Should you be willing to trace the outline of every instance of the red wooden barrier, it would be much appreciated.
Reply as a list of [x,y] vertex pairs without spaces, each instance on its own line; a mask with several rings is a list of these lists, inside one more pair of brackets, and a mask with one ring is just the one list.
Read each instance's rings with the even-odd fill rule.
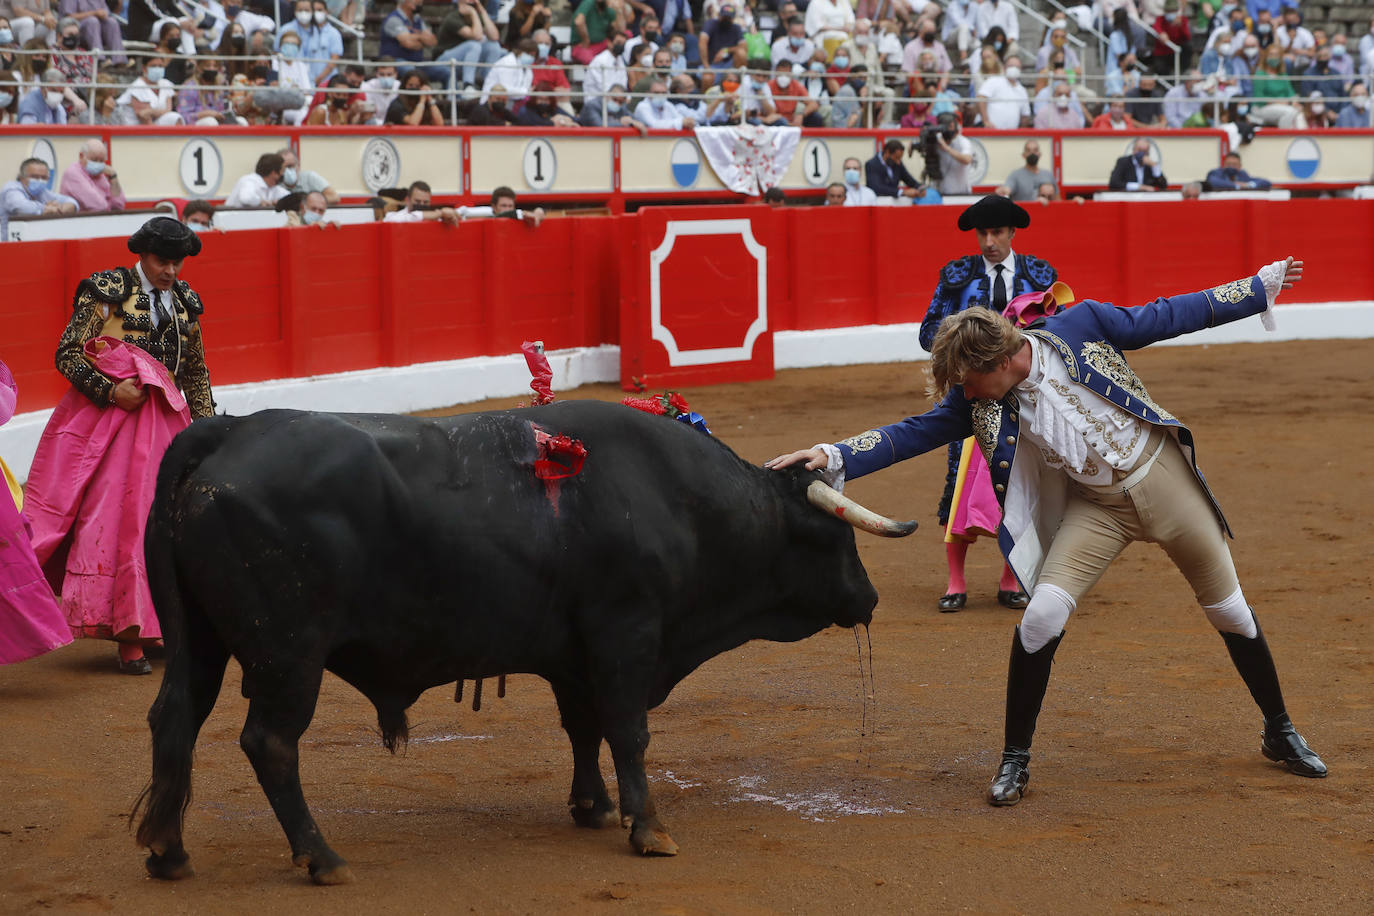
[[[515,354],[524,339],[542,339],[552,349],[621,342],[627,376],[648,374],[655,386],[770,375],[773,332],[919,321],[944,261],[977,250],[974,234],[957,232],[953,208],[647,207],[636,215],[550,219],[537,230],[506,220],[470,221],[459,226],[374,224],[322,230],[289,229],[207,234],[201,256],[187,261],[184,275],[206,301],[205,335],[213,381],[225,384],[487,355]],[[1374,201],[1340,200],[1056,204],[1031,207],[1032,224],[1016,236],[1014,249],[1047,258],[1079,296],[1135,306],[1162,295],[1211,287],[1289,253],[1307,260],[1307,276],[1285,302],[1374,300],[1374,266],[1365,241],[1374,233]],[[744,369],[667,371],[665,351],[648,330],[650,251],[659,246],[668,221],[748,219],[755,241],[766,250],[767,326]],[[53,351],[68,317],[75,284],[91,272],[135,261],[121,239],[0,244],[0,274],[6,278],[0,308],[8,338],[0,355],[16,375],[22,412],[54,405],[67,387],[53,367]],[[713,236],[683,236],[659,269],[664,323],[674,328],[684,349],[715,346],[717,337],[739,344],[757,311],[756,261],[743,244]]]

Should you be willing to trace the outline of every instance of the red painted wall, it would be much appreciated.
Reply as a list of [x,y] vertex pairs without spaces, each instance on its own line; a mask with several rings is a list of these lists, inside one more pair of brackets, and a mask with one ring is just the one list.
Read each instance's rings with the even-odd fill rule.
[[[322,230],[286,229],[204,235],[204,252],[187,262],[184,275],[206,302],[204,329],[213,381],[226,384],[484,355],[514,354],[525,339],[543,339],[551,349],[621,342],[622,303],[638,295],[648,254],[640,249],[640,215],[549,219],[537,230],[506,220],[473,221],[459,226],[374,224]],[[1307,260],[1307,276],[1286,302],[1374,300],[1374,264],[1366,242],[1374,232],[1374,201],[1332,200],[1255,201],[1057,204],[1031,207],[1032,224],[1015,237],[1015,250],[1048,258],[1080,297],[1137,305],[1161,295],[1201,289],[1249,274],[1262,264],[1291,253]],[[756,207],[679,208],[672,218],[755,216],[760,240],[768,246],[769,330],[810,329],[919,321],[941,266],[950,257],[977,251],[973,233],[959,233],[952,208],[790,208],[774,211]],[[0,276],[6,277],[0,311],[8,335],[0,355],[19,381],[21,412],[54,405],[67,386],[52,364],[77,281],[95,270],[134,263],[122,239],[0,244]]]

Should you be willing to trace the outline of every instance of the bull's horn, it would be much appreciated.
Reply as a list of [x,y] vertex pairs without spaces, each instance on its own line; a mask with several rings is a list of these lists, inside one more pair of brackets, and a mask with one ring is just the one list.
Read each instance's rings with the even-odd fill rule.
[[857,529],[886,537],[904,537],[915,531],[918,526],[916,521],[897,522],[872,511],[838,492],[819,480],[815,480],[807,487],[807,499],[812,505],[845,521]]

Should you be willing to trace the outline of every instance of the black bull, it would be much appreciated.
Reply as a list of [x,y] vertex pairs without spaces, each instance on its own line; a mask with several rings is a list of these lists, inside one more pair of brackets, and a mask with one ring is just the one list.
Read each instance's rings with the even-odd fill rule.
[[[385,745],[393,750],[407,735],[406,711],[426,689],[458,680],[530,672],[550,682],[574,755],[570,810],[578,825],[601,828],[620,822],[597,765],[600,743],[609,743],[618,779],[620,810],[639,853],[673,854],[677,847],[656,815],[646,780],[647,713],[698,665],[751,639],[798,641],[832,625],[868,624],[878,597],[858,557],[852,526],[896,536],[916,527],[884,520],[829,490],[811,473],[765,471],[744,462],[720,442],[679,422],[600,402],[566,402],[544,407],[428,420],[387,415],[338,415],[278,410],[198,421],[174,440],[161,465],[145,546],[149,580],[169,654],[164,679],[152,708],[153,766],[137,837],[154,877],[174,878],[192,874],[182,840],[195,738],[216,701],[229,655],[238,659],[249,709],[240,741],[300,864],[321,884],[349,880],[347,864],[328,846],[306,806],[298,775],[298,741],[312,718],[325,669],[357,688],[374,704]],[[587,453],[580,472],[557,481],[535,475],[550,435],[579,439]]]

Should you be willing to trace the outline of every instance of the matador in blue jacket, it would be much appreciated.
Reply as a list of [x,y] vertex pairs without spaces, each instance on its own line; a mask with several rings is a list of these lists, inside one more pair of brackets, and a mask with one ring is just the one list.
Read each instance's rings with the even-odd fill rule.
[[[959,217],[957,227],[962,231],[976,230],[980,254],[953,259],[941,268],[939,281],[920,328],[919,339],[924,350],[930,350],[941,321],[973,305],[987,306],[1000,314],[1011,300],[1025,293],[1048,290],[1058,277],[1054,268],[1045,260],[1015,252],[1011,246],[1017,230],[1029,227],[1030,214],[1010,199],[997,195],[988,195],[966,208]],[[965,561],[970,541],[956,538],[947,541],[948,585],[937,606],[942,613],[957,612],[966,605]],[[946,482],[936,510],[940,525],[947,525],[953,508],[953,500],[962,454],[962,440],[949,443]],[[1028,596],[1018,588],[1009,568],[1004,568],[996,599],[1004,606],[1016,610],[1025,608]]]
[[1132,309],[1088,300],[1021,330],[991,310],[971,307],[943,326],[933,345],[931,369],[938,402],[929,412],[843,440],[775,458],[766,465],[778,469],[804,460],[808,469],[821,469],[832,486],[972,435],[985,455],[1003,517],[997,534],[1003,554],[1031,599],[1013,639],[1008,675],[1004,751],[987,799],[998,807],[1019,803],[1028,784],[1031,741],[1055,654],[1072,611],[1129,542],[1157,542],[1187,579],[1263,715],[1262,755],[1301,776],[1325,777],[1326,767],[1298,733],[1288,715],[1268,644],[1241,589],[1226,541],[1231,531],[1197,464],[1193,433],[1153,399],[1122,354],[1153,343],[1258,314],[1269,327],[1274,297],[1301,278],[1302,263],[1291,258],[1263,267],[1256,275],[1197,293],[1159,299]]

